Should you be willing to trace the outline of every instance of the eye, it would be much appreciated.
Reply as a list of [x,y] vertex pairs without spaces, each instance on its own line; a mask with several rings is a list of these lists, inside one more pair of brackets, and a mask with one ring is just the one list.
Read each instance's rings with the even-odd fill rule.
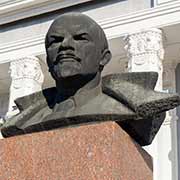
[[64,39],[64,37],[60,36],[51,36],[50,39],[49,46],[53,45],[51,44],[62,42]]
[[81,41],[89,41],[89,38],[87,34],[83,33],[84,34],[78,34],[73,36],[74,40]]

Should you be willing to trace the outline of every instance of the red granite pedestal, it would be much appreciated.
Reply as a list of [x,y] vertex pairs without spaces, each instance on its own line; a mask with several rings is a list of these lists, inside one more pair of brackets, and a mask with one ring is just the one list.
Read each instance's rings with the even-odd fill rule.
[[151,157],[138,145],[114,122],[103,122],[105,123],[90,124],[43,132],[9,138],[0,140],[0,180],[152,180],[152,164]]

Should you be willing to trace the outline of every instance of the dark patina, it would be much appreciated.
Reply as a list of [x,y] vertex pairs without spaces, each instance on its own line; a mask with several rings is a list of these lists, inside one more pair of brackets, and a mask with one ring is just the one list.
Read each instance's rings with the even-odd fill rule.
[[120,74],[114,74],[101,78],[101,73],[104,66],[111,60],[111,53],[108,48],[107,40],[101,27],[94,21],[90,18],[82,14],[76,13],[69,13],[60,16],[53,22],[47,34],[45,43],[47,54],[47,62],[50,72],[56,83],[56,86],[28,96],[20,98],[15,101],[21,112],[7,121],[3,126],[1,130],[4,137],[8,137],[23,134],[53,129],[67,126],[93,122],[111,121],[115,121],[133,138],[141,145],[145,145],[150,144],[158,131],[165,117],[165,111],[174,108],[180,104],[180,99],[178,95],[153,91],[157,80],[157,73],[153,72],[130,73]]

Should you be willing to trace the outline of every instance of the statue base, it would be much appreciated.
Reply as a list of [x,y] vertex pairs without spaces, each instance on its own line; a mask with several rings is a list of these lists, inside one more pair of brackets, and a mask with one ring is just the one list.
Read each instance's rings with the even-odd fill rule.
[[128,135],[117,123],[109,121],[109,122],[96,123],[92,124],[87,124],[43,132],[13,137],[0,140],[0,180],[35,180],[39,179],[60,180],[153,180],[152,169],[152,161],[150,156],[135,142]]

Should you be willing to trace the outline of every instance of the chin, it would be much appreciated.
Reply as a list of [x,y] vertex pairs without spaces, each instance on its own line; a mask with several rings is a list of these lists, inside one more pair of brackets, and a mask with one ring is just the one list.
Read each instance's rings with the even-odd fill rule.
[[80,74],[81,74],[81,68],[80,64],[72,64],[74,65],[70,64],[59,64],[55,66],[54,65],[53,72],[54,76],[52,76],[56,78],[54,79],[58,79],[71,77],[76,76]]
[[80,75],[80,72],[79,71],[71,70],[57,70],[59,71],[54,71],[53,73],[53,77],[57,80],[61,79],[68,78]]
[[79,75],[79,72],[72,72],[74,73],[70,72],[61,72],[60,76],[58,77],[61,78],[68,78],[73,77]]

